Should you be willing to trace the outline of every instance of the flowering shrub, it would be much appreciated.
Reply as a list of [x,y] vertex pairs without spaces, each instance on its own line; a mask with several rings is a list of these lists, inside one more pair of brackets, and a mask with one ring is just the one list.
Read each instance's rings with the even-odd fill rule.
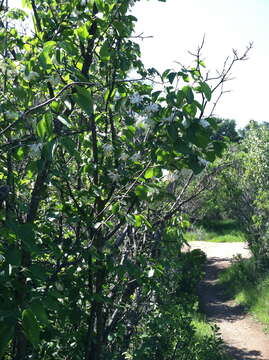
[[[174,173],[186,168],[198,173],[210,162],[222,154],[223,144],[211,138],[216,125],[214,119],[206,119],[205,109],[213,94],[210,86],[205,82],[203,72],[204,63],[197,57],[194,67],[174,70],[170,69],[161,74],[154,69],[145,69],[141,62],[139,46],[131,40],[136,19],[128,10],[136,1],[120,0],[72,1],[40,0],[23,0],[31,10],[33,32],[23,31],[28,15],[24,11],[1,8],[1,20],[5,25],[0,28],[1,43],[0,50],[1,69],[0,144],[2,152],[0,160],[0,198],[1,202],[0,217],[0,288],[0,357],[22,360],[31,358],[48,359],[121,359],[135,354],[134,344],[145,322],[161,327],[165,324],[166,309],[161,308],[161,296],[168,295],[172,301],[173,288],[185,281],[184,273],[174,273],[185,261],[185,256],[177,257],[183,243],[182,232],[185,224],[178,214],[180,207],[179,200],[167,192],[163,176],[167,172]],[[170,324],[180,332],[187,338],[190,321],[188,312],[194,306],[195,298],[191,288],[179,305],[176,319],[169,309]],[[175,345],[173,336],[168,342],[169,354]],[[153,85],[157,78],[163,88],[157,91]],[[130,69],[137,72],[137,79],[130,79]],[[161,323],[151,320],[161,313]],[[19,27],[11,21],[14,17],[20,20]],[[171,274],[175,274],[172,283],[168,283]]]

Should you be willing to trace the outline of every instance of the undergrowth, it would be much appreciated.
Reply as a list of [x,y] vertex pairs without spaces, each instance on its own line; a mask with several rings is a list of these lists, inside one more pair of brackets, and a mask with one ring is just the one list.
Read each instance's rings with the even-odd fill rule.
[[237,303],[245,306],[246,310],[252,314],[255,318],[265,325],[266,332],[269,332],[269,272],[265,272],[257,271],[254,261],[254,259],[243,259],[240,257],[236,257],[233,262],[232,266],[222,272],[219,276],[219,283],[225,286],[227,292]]
[[208,323],[204,314],[197,312],[193,316],[192,326],[193,325],[195,329],[195,336],[199,344],[200,343],[204,343],[204,344],[208,343],[215,348],[215,352],[213,352],[213,358],[214,356],[219,360],[233,360],[225,351],[222,341],[220,338],[219,330],[217,326],[212,324]]

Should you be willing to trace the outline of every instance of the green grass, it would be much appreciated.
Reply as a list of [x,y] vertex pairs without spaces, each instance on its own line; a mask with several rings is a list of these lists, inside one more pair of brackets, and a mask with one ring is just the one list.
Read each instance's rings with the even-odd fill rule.
[[201,339],[205,337],[209,337],[214,335],[214,330],[210,324],[206,321],[205,315],[204,315],[200,313],[196,313],[193,317],[192,325],[194,326],[196,333],[197,338]]
[[231,267],[220,274],[219,282],[225,286],[229,295],[239,304],[244,305],[248,312],[249,312],[260,322],[265,325],[265,330],[269,331],[269,273],[258,274],[256,270],[253,259],[245,260],[238,258]]
[[195,227],[192,231],[186,233],[184,236],[187,241],[201,241],[222,242],[243,242],[247,240],[244,233],[238,229],[238,225],[235,221],[228,219],[224,220],[214,221],[208,221]]
[[218,334],[218,329],[216,325],[211,324],[207,322],[205,315],[202,314],[198,312],[193,315],[193,319],[192,324],[194,326],[195,330],[195,335],[199,342],[203,342],[206,343],[212,341],[212,339],[215,339],[216,345],[216,349],[219,349],[219,353],[217,355],[217,359],[220,360],[233,360],[225,351],[220,344],[221,343],[217,340]]

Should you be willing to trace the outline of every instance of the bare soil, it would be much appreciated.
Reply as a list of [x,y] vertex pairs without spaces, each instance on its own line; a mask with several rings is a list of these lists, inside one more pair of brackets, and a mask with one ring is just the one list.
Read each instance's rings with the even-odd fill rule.
[[243,307],[237,304],[226,295],[224,290],[217,282],[219,272],[230,266],[232,257],[240,253],[244,257],[250,256],[249,252],[244,243],[219,243],[199,241],[190,242],[191,249],[198,248],[204,251],[207,255],[208,261],[206,267],[206,275],[205,279],[200,286],[200,290],[201,306],[209,321],[213,322],[219,327],[221,335],[227,347],[227,352],[231,355],[233,359],[242,360],[269,360],[269,336],[264,333],[261,325],[250,316],[246,312]]

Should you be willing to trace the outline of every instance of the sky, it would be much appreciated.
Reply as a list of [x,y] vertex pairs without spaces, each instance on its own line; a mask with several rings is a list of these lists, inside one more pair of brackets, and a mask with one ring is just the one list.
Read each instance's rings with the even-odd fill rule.
[[147,38],[140,42],[142,54],[142,60],[147,67],[154,67],[158,70],[162,71],[168,68],[181,69],[175,61],[185,65],[190,65],[194,59],[187,51],[195,52],[205,33],[205,43],[202,54],[208,70],[213,74],[217,70],[221,69],[226,58],[233,55],[232,49],[237,49],[239,54],[243,53],[249,43],[253,41],[253,48],[250,52],[247,61],[236,63],[232,71],[232,76],[234,80],[226,83],[225,90],[231,90],[231,92],[224,94],[215,110],[217,116],[236,120],[238,127],[243,127],[252,119],[259,121],[269,121],[268,105],[269,101],[269,69],[269,0],[169,0],[162,2],[155,0],[140,0],[133,9],[133,15],[138,18],[136,29],[136,34],[143,34],[143,36],[153,36],[153,38]]
[[[232,49],[237,49],[239,54],[243,53],[250,42],[253,42],[253,48],[250,53],[247,61],[237,63],[232,70],[233,81],[226,83],[225,90],[232,91],[224,94],[215,110],[215,116],[236,120],[238,127],[243,127],[252,119],[259,121],[269,121],[269,114],[267,106],[269,102],[269,93],[268,89],[269,81],[269,0],[168,0],[164,2],[156,0],[140,0],[135,5],[132,12],[137,18],[136,34],[142,34],[151,37],[139,42],[142,53],[142,60],[147,67],[154,67],[160,71],[171,68],[179,71],[180,67],[175,61],[187,66],[192,63],[193,58],[187,51],[195,52],[205,34],[205,43],[202,54],[208,70],[213,74],[222,68],[225,58],[233,56]],[[22,0],[9,0],[10,6],[21,7]]]

